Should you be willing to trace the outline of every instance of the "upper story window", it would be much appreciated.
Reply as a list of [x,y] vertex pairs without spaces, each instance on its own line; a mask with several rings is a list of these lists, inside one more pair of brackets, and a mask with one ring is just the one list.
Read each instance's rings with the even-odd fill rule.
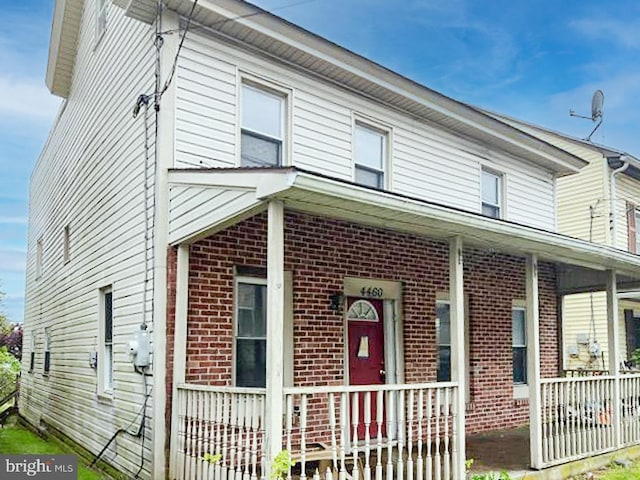
[[627,229],[628,251],[632,253],[640,253],[640,232],[638,232],[638,227],[640,220],[640,209],[634,204],[627,201],[626,204]]
[[494,218],[502,218],[502,209],[503,201],[502,196],[503,186],[503,175],[488,169],[482,168],[481,177],[481,188],[482,214]]
[[241,166],[246,167],[281,166],[283,162],[285,97],[269,91],[247,84],[242,84],[241,137]]
[[96,12],[95,11],[96,17],[96,29],[95,40],[96,44],[99,42],[103,35],[106,30],[107,22],[107,12],[108,0],[96,0],[95,4]]
[[355,182],[359,184],[376,188],[383,189],[385,185],[385,166],[387,162],[387,133],[371,127],[356,122],[354,136],[354,152],[355,174]]
[[635,208],[634,212],[635,222],[636,227],[635,232],[635,253],[640,253],[640,235],[637,227],[640,223],[640,209]]
[[526,328],[526,310],[522,307],[513,307],[512,312],[512,338],[513,360],[513,380],[515,384],[527,384],[527,351]]
[[235,361],[235,385],[239,387],[266,387],[266,345],[267,293],[266,280],[257,278],[247,278],[237,280],[236,295]]

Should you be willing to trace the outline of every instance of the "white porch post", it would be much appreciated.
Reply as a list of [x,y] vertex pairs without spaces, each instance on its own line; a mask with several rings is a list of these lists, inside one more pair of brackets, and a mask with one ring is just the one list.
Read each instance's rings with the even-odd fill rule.
[[455,444],[457,455],[453,460],[454,479],[460,480],[464,479],[466,452],[465,430],[466,408],[466,366],[465,355],[464,296],[463,273],[463,246],[461,237],[456,237],[450,240],[449,255],[450,262],[449,281],[450,310],[451,354],[451,381],[458,383],[458,390],[454,406],[457,413],[454,428],[457,432]]
[[279,201],[271,201],[268,206],[267,268],[267,313],[266,392],[265,445],[264,450],[266,471],[265,476],[269,476],[271,461],[282,450],[284,405],[283,401],[284,341],[284,210],[283,203]]
[[179,413],[178,385],[185,382],[186,368],[187,328],[189,261],[189,244],[181,244],[178,248],[176,274],[176,292],[173,361],[172,407],[170,441],[170,473],[171,479],[179,478],[177,467],[178,460],[177,456],[178,448]]
[[536,255],[529,255],[526,260],[526,288],[527,348],[527,374],[529,389],[530,441],[530,456],[531,468],[540,469],[543,463],[542,452],[541,388],[540,381],[540,347],[539,314],[538,269],[538,260]]
[[608,335],[609,355],[608,353],[609,374],[615,377],[612,404],[613,409],[614,447],[621,448],[621,399],[620,370],[619,366],[620,360],[618,308],[616,272],[612,270],[607,272],[607,287],[606,291],[607,303]]

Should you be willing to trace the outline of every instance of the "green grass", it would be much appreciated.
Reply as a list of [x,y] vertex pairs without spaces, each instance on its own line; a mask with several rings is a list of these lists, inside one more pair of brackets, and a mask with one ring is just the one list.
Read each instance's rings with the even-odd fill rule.
[[640,478],[640,464],[636,463],[633,467],[627,468],[617,467],[613,467],[605,473],[600,478],[600,480],[625,480],[636,479]]
[[[0,429],[0,453],[5,454],[69,454],[73,452],[66,451],[57,444],[43,439],[34,433],[18,425]],[[101,480],[109,477],[103,476],[99,473],[79,465],[78,480]]]

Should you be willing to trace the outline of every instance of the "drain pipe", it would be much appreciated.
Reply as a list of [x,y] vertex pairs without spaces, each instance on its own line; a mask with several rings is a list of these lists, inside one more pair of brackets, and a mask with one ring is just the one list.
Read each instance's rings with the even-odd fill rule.
[[616,175],[627,170],[630,164],[629,159],[626,155],[621,155],[617,158],[624,163],[621,166],[611,172],[610,181],[610,212],[611,228],[610,226],[611,234],[611,246],[615,248],[617,235],[617,220],[615,212],[616,208]]

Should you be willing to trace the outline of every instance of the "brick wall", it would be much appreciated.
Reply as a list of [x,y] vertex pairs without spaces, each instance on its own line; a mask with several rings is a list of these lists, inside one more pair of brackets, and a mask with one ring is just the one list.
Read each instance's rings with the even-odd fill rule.
[[[328,296],[341,289],[344,276],[404,281],[404,338],[406,383],[436,380],[435,314],[436,293],[448,291],[448,244],[420,237],[319,217],[287,212],[285,220],[285,269],[293,272],[294,325],[294,381],[296,385],[344,384],[344,323],[342,314],[328,309]],[[528,422],[528,405],[513,400],[511,334],[511,308],[513,299],[525,299],[525,259],[486,251],[468,249],[464,251],[465,285],[470,313],[471,406],[466,416],[469,432],[523,425]],[[232,385],[233,295],[234,266],[266,267],[266,214],[261,214],[192,245],[190,255],[190,282],[186,381],[199,384]],[[558,353],[555,283],[555,274],[552,265],[542,263],[540,267],[541,349],[543,376],[556,376]],[[169,311],[169,346],[173,344],[173,299]],[[170,267],[170,297],[174,295],[175,267]],[[175,253],[170,253],[169,262],[175,263]],[[172,365],[172,354],[169,350],[168,365]]]

